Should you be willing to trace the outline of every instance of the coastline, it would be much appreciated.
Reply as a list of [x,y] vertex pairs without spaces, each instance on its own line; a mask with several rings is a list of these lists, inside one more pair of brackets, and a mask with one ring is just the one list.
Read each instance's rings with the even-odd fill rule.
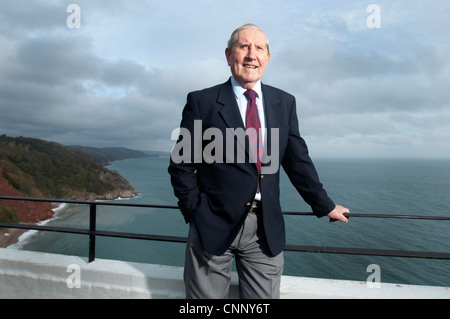
[[[22,242],[26,239],[30,237],[30,235],[38,231],[32,230],[12,228],[5,228],[0,230],[0,248],[20,248]],[[40,221],[33,225],[43,225],[57,217],[58,212],[66,208],[67,204],[63,203],[63,204],[52,203],[52,208],[53,214],[51,218]],[[14,245],[19,245],[16,247],[11,247]]]
[[[20,249],[24,244],[26,244],[29,238],[33,237],[33,235],[39,232],[36,230],[32,230],[12,228],[4,228],[0,230],[0,248]],[[111,193],[104,196],[96,196],[95,201],[123,200],[126,200],[138,197],[139,193],[135,190],[133,191],[121,191],[111,196]],[[54,219],[58,218],[58,213],[64,210],[70,206],[65,203],[52,203],[52,209],[53,214],[50,218],[42,220],[31,224],[38,225],[44,225]]]
[[10,246],[19,242],[19,238],[25,233],[29,230],[27,230],[10,228],[0,229],[0,248],[8,248],[8,246]]
[[[118,199],[131,198],[138,196],[138,192],[126,179],[119,175],[106,169],[102,169],[99,173],[98,180],[112,186],[113,190],[100,194],[92,193],[81,187],[74,187],[67,190],[70,196],[61,195],[62,197],[73,200],[88,201],[105,200],[105,201]],[[58,203],[31,201],[6,200],[0,200],[1,204],[9,209],[17,215],[17,222],[29,225],[43,225],[58,217],[58,211],[64,209],[69,205],[64,203],[60,204]],[[21,248],[30,238],[40,231],[34,230],[11,228],[0,228],[0,248]],[[25,197],[30,194],[25,194],[13,187],[9,180],[4,175],[4,168],[0,162],[0,195],[7,197]],[[46,197],[46,195],[35,189],[34,197]],[[16,144],[14,140],[9,145],[10,148],[14,148]],[[44,140],[40,143],[46,143]],[[20,139],[20,143],[24,142]],[[76,166],[72,169],[76,170]]]

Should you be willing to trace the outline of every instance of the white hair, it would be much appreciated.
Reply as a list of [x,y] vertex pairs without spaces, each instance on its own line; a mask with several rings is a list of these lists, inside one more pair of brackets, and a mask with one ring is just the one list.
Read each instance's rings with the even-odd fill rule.
[[[245,24],[233,31],[227,44],[228,49],[231,51],[234,45],[238,40],[238,33],[243,30],[250,29],[258,30],[264,33],[262,29],[257,26],[253,24]],[[269,43],[267,36],[266,37],[266,45],[268,53],[269,54],[270,54]]]

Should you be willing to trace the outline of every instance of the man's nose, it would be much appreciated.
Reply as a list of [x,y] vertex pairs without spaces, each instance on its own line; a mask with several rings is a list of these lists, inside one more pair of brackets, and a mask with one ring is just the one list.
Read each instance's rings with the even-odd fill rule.
[[247,59],[251,60],[255,60],[256,58],[256,49],[254,47],[250,46],[249,45],[248,51],[246,57]]

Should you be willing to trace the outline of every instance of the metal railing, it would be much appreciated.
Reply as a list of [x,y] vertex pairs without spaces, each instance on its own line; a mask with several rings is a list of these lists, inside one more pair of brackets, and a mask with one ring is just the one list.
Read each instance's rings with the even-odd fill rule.
[[[88,229],[36,225],[32,224],[0,223],[0,227],[42,231],[46,231],[86,235],[89,236],[89,251],[88,258],[89,262],[95,261],[96,239],[97,235],[98,236],[147,240],[182,243],[186,243],[187,237],[168,236],[145,234],[100,230],[96,230],[96,220],[97,206],[114,206],[175,209],[179,210],[178,206],[127,203],[96,201],[85,201],[20,197],[0,196],[0,200],[5,200],[28,201],[58,203],[89,205],[90,209],[89,216],[89,225]],[[419,258],[450,260],[450,253],[438,252],[412,251],[380,249],[338,247],[295,245],[286,245],[285,251],[325,253],[339,254],[362,255],[396,257]],[[440,216],[408,215],[366,214],[358,214],[352,213],[348,215],[352,218],[383,218],[406,219],[433,220],[450,221],[450,217]],[[316,216],[312,213],[304,212],[284,212],[284,215],[307,216]]]

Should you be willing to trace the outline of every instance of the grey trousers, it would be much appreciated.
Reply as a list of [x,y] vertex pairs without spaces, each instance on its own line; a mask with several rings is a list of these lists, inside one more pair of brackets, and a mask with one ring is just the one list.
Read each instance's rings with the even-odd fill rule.
[[228,297],[230,287],[232,263],[236,258],[236,266],[239,278],[239,296],[243,299],[278,299],[280,295],[280,283],[284,262],[283,252],[274,257],[269,255],[263,227],[258,227],[258,216],[249,213],[240,231],[230,247],[222,256],[211,255],[202,248],[195,225],[191,223],[186,250],[186,256],[184,274],[184,278],[186,289],[186,299],[223,299]]

